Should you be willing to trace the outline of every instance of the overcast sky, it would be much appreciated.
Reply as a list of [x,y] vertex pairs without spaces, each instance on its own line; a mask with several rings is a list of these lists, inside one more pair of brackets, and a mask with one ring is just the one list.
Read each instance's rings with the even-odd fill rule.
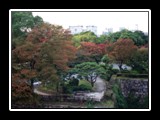
[[92,25],[97,26],[97,30],[98,34],[101,34],[105,29],[106,28],[113,28],[113,30],[114,32],[119,30],[119,27],[124,27],[130,30],[135,29],[136,23],[138,26],[138,30],[140,30],[144,32],[148,32],[148,12],[33,12],[34,17],[35,16],[37,15],[42,17],[44,21],[48,22],[52,24],[62,25],[66,30],[70,26],[84,25],[82,26]]

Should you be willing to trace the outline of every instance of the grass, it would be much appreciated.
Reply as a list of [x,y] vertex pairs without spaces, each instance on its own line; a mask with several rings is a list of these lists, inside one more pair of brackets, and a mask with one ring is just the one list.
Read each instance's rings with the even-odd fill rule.
[[41,85],[37,88],[39,91],[51,94],[56,93],[56,86],[54,85],[49,85],[49,84],[45,86],[43,85]]
[[105,107],[106,106],[108,108],[114,108],[114,102],[111,100],[109,100],[103,103]]
[[92,88],[91,83],[86,80],[80,80],[79,82],[79,86],[82,85],[84,85],[90,88]]

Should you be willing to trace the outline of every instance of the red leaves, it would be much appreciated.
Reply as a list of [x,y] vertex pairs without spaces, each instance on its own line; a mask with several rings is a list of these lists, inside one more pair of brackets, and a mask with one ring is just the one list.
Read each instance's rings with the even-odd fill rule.
[[136,52],[137,48],[137,46],[135,46],[133,41],[129,39],[120,39],[115,42],[115,43],[107,45],[107,50],[110,56],[112,57],[117,61],[125,61],[131,57],[134,52]]
[[95,54],[93,55],[97,54],[96,55],[100,54],[104,54],[105,52],[105,44],[97,44],[90,42],[82,42],[81,45],[81,49],[83,49],[87,55],[88,52],[88,54],[92,55]]

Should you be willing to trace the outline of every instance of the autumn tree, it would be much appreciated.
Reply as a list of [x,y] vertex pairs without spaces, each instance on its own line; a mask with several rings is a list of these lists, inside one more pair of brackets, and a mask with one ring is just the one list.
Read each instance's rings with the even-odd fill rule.
[[118,42],[113,43],[112,46],[107,46],[107,48],[106,48],[110,57],[117,63],[118,63],[118,67],[119,65],[120,70],[122,70],[122,65],[128,61],[132,56],[137,49],[137,46],[135,46],[133,41],[129,39],[120,39],[118,40],[116,41]]
[[[67,65],[68,61],[71,61],[75,56],[74,57],[75,53],[76,50],[72,44],[71,39],[71,34],[60,26],[56,25],[52,25],[48,23],[44,23],[34,28],[29,32],[26,40],[23,45],[21,45],[12,50],[12,69],[13,71],[12,76],[19,75],[17,76],[22,76],[25,78],[26,82],[24,83],[28,83],[27,81],[30,80],[34,80],[32,79],[37,78],[40,80],[45,84],[48,80],[49,81],[54,84],[58,84],[59,79],[60,81],[60,76],[62,72],[68,70],[69,68]],[[18,77],[13,77],[12,81],[18,81],[22,82],[22,77],[16,78]],[[21,75],[21,71],[23,71],[23,75]],[[16,94],[18,93],[14,93],[12,94]],[[15,92],[16,90],[12,91]],[[25,93],[25,91],[22,92]]]
[[77,59],[81,59],[81,60],[83,59],[84,61],[83,62],[91,61],[99,63],[102,57],[105,53],[105,44],[96,44],[92,42],[82,42],[80,47],[78,49],[77,55]]

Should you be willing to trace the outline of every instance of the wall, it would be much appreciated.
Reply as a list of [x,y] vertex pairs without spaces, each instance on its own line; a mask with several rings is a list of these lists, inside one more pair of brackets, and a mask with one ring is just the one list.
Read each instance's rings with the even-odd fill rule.
[[[121,90],[124,97],[127,97],[130,92],[133,92],[136,96],[140,96],[143,97],[149,95],[149,87],[148,78],[138,78],[122,77],[123,76],[117,77],[117,75],[113,75],[111,78],[110,83],[112,85],[116,84],[117,82]],[[139,76],[141,76],[140,74]]]
[[134,92],[134,93],[136,97],[138,96],[143,97],[148,95],[148,79],[120,79],[120,86],[122,93],[124,96],[125,97],[127,97],[130,92]]

